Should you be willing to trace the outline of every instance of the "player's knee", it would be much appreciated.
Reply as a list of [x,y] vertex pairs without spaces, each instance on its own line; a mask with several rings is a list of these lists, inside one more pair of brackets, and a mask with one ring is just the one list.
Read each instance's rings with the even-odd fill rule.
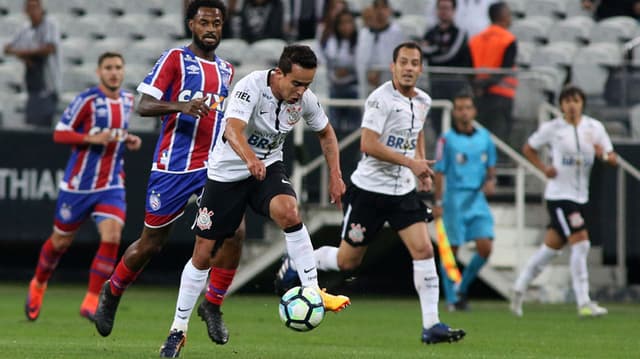
[[112,232],[108,233],[105,233],[101,235],[101,241],[106,243],[110,243],[119,244],[121,241],[121,233],[119,232]]
[[161,251],[165,244],[168,238],[167,232],[145,228],[141,237],[138,245],[138,249],[146,253],[155,254]]
[[301,223],[301,219],[296,208],[292,208],[280,211],[274,214],[274,221],[279,224],[279,226],[283,229],[289,228],[293,226],[297,225]]
[[51,237],[51,240],[53,245],[55,249],[59,251],[61,250],[65,250],[70,247],[74,237],[73,235],[65,235],[55,232],[54,233]]
[[241,245],[243,241],[246,236],[246,230],[244,226],[242,226],[237,229],[232,237],[227,240],[231,240],[234,244]]

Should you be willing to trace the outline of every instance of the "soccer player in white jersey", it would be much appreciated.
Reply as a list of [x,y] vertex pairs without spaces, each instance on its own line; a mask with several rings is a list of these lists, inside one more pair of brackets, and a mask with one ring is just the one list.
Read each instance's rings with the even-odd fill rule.
[[[578,315],[582,317],[600,316],[607,314],[607,310],[590,300],[587,264],[587,255],[591,247],[584,217],[585,208],[588,202],[590,173],[594,162],[600,160],[614,167],[618,163],[610,139],[602,123],[583,114],[585,95],[581,89],[568,85],[560,94],[559,101],[563,116],[542,124],[523,147],[523,153],[532,164],[545,173],[548,179],[544,196],[546,200],[550,221],[543,243],[540,248],[530,259],[516,281],[510,310],[517,316],[523,316],[522,304],[527,287],[552,259],[560,254],[562,248],[568,243],[571,249],[570,264],[571,277],[578,308]],[[540,159],[539,150],[546,146],[551,147],[552,163],[547,165]]]
[[[319,270],[345,271],[357,268],[362,261],[368,246],[386,222],[397,232],[413,259],[414,284],[419,297],[422,314],[422,342],[429,344],[459,341],[466,333],[459,329],[452,329],[440,321],[438,311],[439,281],[426,221],[432,219],[431,211],[416,194],[416,177],[418,190],[430,190],[433,172],[430,166],[435,162],[426,160],[423,126],[431,104],[431,98],[415,85],[422,72],[422,57],[419,45],[414,42],[405,42],[394,48],[391,66],[392,80],[381,85],[367,98],[362,123],[361,149],[363,156],[351,178],[353,183],[348,189],[343,200],[344,216],[342,226],[340,247],[323,246],[315,251],[316,265]],[[286,258],[276,276],[276,284],[282,289],[290,286],[292,268],[300,268],[297,263]]]
[[[329,187],[330,199],[339,206],[345,188],[340,169],[338,144],[334,131],[316,97],[308,88],[313,81],[317,65],[316,56],[308,46],[292,45],[284,48],[277,67],[273,69],[253,72],[243,78],[238,82],[227,100],[219,145],[214,147],[209,157],[208,168],[208,177],[195,222],[196,241],[193,257],[210,256],[217,241],[230,237],[236,231],[248,206],[261,215],[271,218],[284,232],[287,250],[300,269],[298,274],[303,286],[318,288],[317,275],[311,240],[298,212],[296,195],[285,172],[282,149],[285,138],[297,123],[302,121],[317,133],[330,172]],[[349,298],[320,291],[326,310],[339,311],[350,304]],[[208,293],[197,312],[206,323],[208,331],[213,330],[210,319],[213,298]]]

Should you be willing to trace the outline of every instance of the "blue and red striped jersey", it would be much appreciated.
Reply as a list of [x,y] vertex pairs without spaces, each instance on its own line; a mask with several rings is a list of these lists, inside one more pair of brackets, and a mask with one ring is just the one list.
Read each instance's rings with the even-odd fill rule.
[[134,105],[134,98],[132,93],[121,90],[118,100],[107,97],[97,86],[88,89],[78,95],[67,107],[55,129],[56,133],[64,131],[72,131],[79,134],[94,134],[108,129],[118,141],[112,142],[107,145],[97,145],[81,144],[73,145],[71,153],[60,188],[67,191],[88,192],[124,187],[123,153],[126,147],[124,141],[126,137],[130,118]]
[[215,61],[210,61],[197,57],[187,46],[169,49],[159,59],[152,70],[137,88],[139,92],[167,102],[186,102],[198,98],[206,98],[206,102],[212,109],[206,117],[199,118],[181,113],[173,113],[162,117],[161,133],[155,148],[152,170],[176,173],[189,172],[206,168],[209,151],[213,148],[220,129],[223,101],[227,97],[234,72],[233,66],[228,62],[216,56]]

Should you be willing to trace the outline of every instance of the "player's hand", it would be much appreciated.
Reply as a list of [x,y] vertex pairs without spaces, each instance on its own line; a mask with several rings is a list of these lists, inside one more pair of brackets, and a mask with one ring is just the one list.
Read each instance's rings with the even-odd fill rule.
[[557,175],[557,170],[552,166],[547,166],[544,171],[546,177],[549,178],[555,178]]
[[421,159],[419,160],[415,160],[411,163],[410,168],[414,175],[420,179],[427,177],[433,177],[435,172],[431,169],[431,165],[435,164],[436,161],[432,160],[427,160]]
[[346,186],[340,174],[330,175],[329,191],[330,201],[331,203],[337,205],[338,209],[342,209],[342,203],[341,199],[346,190]]
[[86,138],[86,142],[93,145],[102,145],[106,146],[107,145],[111,142],[117,141],[117,140],[109,129],[104,130],[94,134],[87,135]]
[[128,150],[132,151],[136,151],[140,149],[142,144],[142,141],[140,137],[136,135],[130,134],[128,134],[124,141],[126,146]]
[[484,194],[489,196],[495,194],[496,190],[496,182],[495,177],[494,179],[490,179],[486,180],[483,186],[482,190],[484,193]]
[[211,108],[205,103],[205,98],[192,99],[192,100],[188,102],[182,103],[180,112],[191,116],[196,117],[202,118],[207,116]]
[[264,180],[266,176],[266,168],[263,162],[256,158],[252,160],[250,160],[247,164],[247,166],[252,176],[253,176],[260,181]]
[[424,176],[426,177],[418,178],[417,189],[418,192],[429,192],[432,190],[433,186],[433,182],[432,177],[428,176]]

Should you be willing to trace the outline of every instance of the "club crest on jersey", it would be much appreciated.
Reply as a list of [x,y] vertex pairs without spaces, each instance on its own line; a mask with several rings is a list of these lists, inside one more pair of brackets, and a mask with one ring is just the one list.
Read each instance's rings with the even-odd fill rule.
[[486,163],[488,161],[488,157],[487,153],[482,153],[481,156],[481,162]]
[[199,213],[196,219],[196,224],[199,229],[205,231],[203,230],[208,230],[212,227],[212,222],[211,218],[214,214],[214,212],[207,209],[207,207],[203,207],[198,210]]
[[366,228],[361,226],[361,224],[350,223],[351,228],[348,233],[348,237],[351,241],[355,243],[359,243],[363,241],[364,237],[364,233],[366,232]]
[[72,215],[72,209],[71,205],[67,204],[68,203],[63,203],[59,211],[60,216],[63,220],[67,221],[67,220],[71,219]]
[[463,164],[467,162],[467,157],[465,153],[457,153],[456,156],[456,162],[460,163],[458,164]]
[[584,225],[584,220],[582,216],[579,212],[573,212],[575,213],[571,213],[568,217],[570,226],[573,228],[578,228]]
[[286,112],[288,113],[288,117],[287,121],[289,125],[293,125],[299,121],[301,117],[302,107],[299,105],[290,105],[289,107],[288,105]]
[[161,205],[160,194],[154,191],[153,190],[151,194],[149,197],[149,205],[152,210],[156,211],[161,208]]

